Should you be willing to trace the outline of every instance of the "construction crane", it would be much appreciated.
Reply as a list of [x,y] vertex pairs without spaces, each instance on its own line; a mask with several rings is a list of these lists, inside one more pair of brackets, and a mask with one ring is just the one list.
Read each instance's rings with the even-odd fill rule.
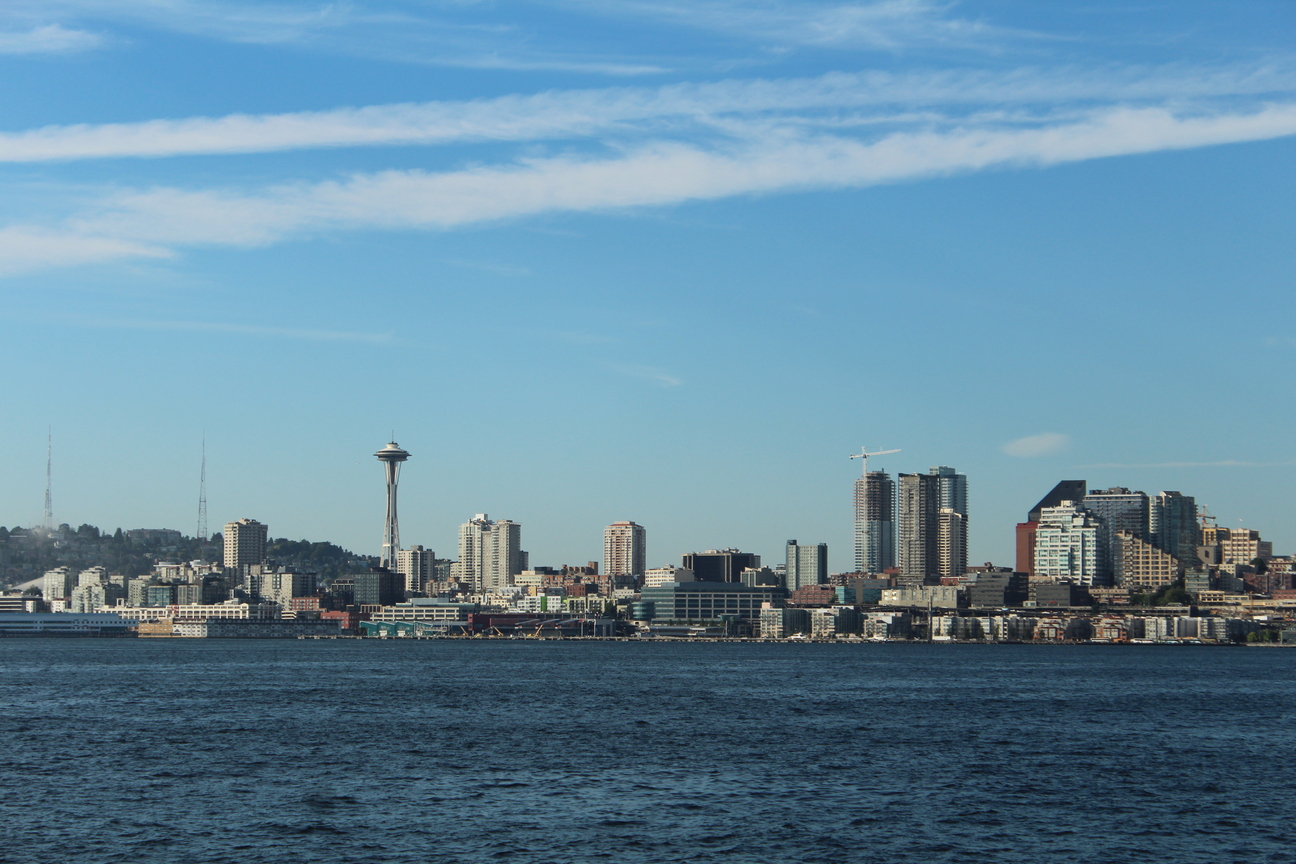
[[865,447],[861,447],[861,454],[850,455],[850,459],[854,459],[858,458],[862,460],[862,476],[867,476],[867,466],[869,457],[892,454],[901,452],[901,450],[897,449],[869,452]]
[[1208,521],[1213,525],[1218,523],[1216,517],[1210,514],[1207,509],[1207,505],[1203,504],[1200,509],[1199,516],[1201,524],[1201,528],[1205,529]]

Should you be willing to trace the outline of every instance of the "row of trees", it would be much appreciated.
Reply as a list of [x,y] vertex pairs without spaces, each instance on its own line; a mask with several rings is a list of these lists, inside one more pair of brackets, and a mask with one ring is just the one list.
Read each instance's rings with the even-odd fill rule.
[[[135,539],[120,528],[110,533],[92,525],[84,524],[75,529],[64,523],[51,532],[38,528],[0,527],[0,585],[12,585],[33,580],[49,570],[64,566],[79,569],[98,565],[133,578],[149,574],[158,560],[182,562],[200,559],[220,564],[223,554],[223,536],[219,533],[205,539],[173,534],[166,538],[136,535]],[[340,575],[365,569],[377,563],[376,559],[358,555],[333,543],[277,538],[268,543],[267,554],[273,563],[294,569],[318,572],[326,581]]]

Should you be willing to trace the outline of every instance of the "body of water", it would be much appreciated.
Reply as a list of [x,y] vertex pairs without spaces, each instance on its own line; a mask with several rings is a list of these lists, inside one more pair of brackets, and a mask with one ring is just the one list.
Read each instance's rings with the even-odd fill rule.
[[0,639],[1,860],[17,862],[348,862],[504,861],[523,862],[949,862],[1286,861],[1296,858],[1289,767],[1296,703],[1296,650],[1188,647],[619,643],[615,642]]

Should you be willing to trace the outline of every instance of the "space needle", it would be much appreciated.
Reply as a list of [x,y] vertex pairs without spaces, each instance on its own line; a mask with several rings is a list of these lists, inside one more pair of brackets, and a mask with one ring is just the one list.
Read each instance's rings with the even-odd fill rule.
[[380,565],[393,570],[397,564],[397,553],[400,548],[397,508],[397,487],[400,465],[409,458],[410,454],[399,447],[397,443],[393,441],[373,455],[384,463],[387,486],[387,506]]

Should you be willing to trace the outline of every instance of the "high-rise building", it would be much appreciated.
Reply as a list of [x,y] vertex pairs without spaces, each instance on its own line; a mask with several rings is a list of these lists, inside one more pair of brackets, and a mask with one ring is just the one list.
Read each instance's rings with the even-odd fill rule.
[[45,572],[43,576],[42,596],[45,601],[69,598],[76,584],[76,573],[69,567],[58,567]]
[[1034,575],[1034,557],[1036,545],[1036,536],[1041,513],[1044,508],[1058,506],[1064,501],[1080,501],[1086,496],[1087,482],[1082,480],[1061,481],[1029,511],[1027,521],[1016,525],[1016,571]]
[[947,466],[937,466],[929,469],[929,474],[938,477],[936,482],[938,501],[938,508],[950,508],[967,519],[968,512],[967,479],[965,475],[957,473],[955,469]]
[[493,592],[514,584],[514,577],[524,569],[526,554],[520,547],[520,524],[509,520],[491,521],[486,514],[476,514],[474,518],[460,527],[459,538],[459,561],[452,567],[453,577],[468,583],[475,591]]
[[414,545],[407,549],[403,549],[397,552],[397,563],[396,570],[405,580],[405,591],[410,594],[424,592],[429,584],[435,580],[434,568],[435,554],[432,550],[426,550],[420,545]]
[[77,577],[76,585],[79,587],[102,584],[108,582],[108,573],[106,568],[101,566],[94,566],[80,571]]
[[387,502],[381,556],[381,566],[394,570],[400,545],[397,511],[397,490],[400,465],[411,456],[393,441],[374,454],[384,465],[387,493]]
[[237,577],[242,578],[248,576],[248,568],[265,563],[268,538],[268,529],[266,525],[252,519],[245,518],[225,524],[223,533],[224,553],[223,567]]
[[385,568],[380,567],[353,576],[353,595],[354,603],[361,606],[385,606],[394,605],[404,600],[403,580],[400,575]]
[[1153,545],[1175,557],[1188,569],[1195,569],[1199,564],[1196,548],[1200,543],[1200,526],[1198,522],[1195,500],[1192,496],[1185,496],[1176,491],[1162,491],[1150,500],[1149,527],[1150,539]]
[[934,574],[941,577],[961,576],[967,571],[968,503],[967,477],[948,466],[937,466],[929,469],[929,476],[934,477],[934,490],[937,512],[934,524],[936,553],[935,560],[929,563],[928,576],[933,575],[931,564],[935,565]]
[[1149,532],[1149,498],[1144,492],[1133,492],[1123,487],[1113,487],[1105,490],[1091,491],[1082,498],[1082,506],[1102,519],[1108,555],[1107,571],[1117,574],[1122,548],[1115,535],[1120,532],[1126,532],[1139,539],[1146,540]]
[[1257,558],[1267,559],[1273,557],[1272,541],[1263,541],[1258,531],[1244,528],[1230,529],[1217,529],[1216,533],[1221,550],[1221,563],[1225,565],[1249,565]]
[[700,553],[688,553],[682,556],[682,567],[693,572],[698,581],[713,582],[742,582],[741,575],[745,568],[760,568],[760,556],[731,548],[723,550],[710,550]]
[[823,543],[815,545],[798,545],[796,539],[786,541],[786,587],[790,591],[809,586],[826,584],[828,580],[827,545]]
[[1076,502],[1063,500],[1057,507],[1042,507],[1036,533],[1033,574],[1032,578],[1046,580],[1068,579],[1078,584],[1100,587],[1110,585],[1111,575],[1105,568],[1109,559],[1105,545],[1106,534],[1100,519]]
[[459,560],[452,565],[452,579],[465,583],[474,591],[481,591],[484,583],[484,569],[490,554],[490,531],[493,523],[485,513],[475,515],[472,519],[460,526],[458,543],[459,551]]
[[617,521],[606,527],[604,533],[604,574],[610,577],[629,575],[642,578],[646,570],[646,533],[645,528],[632,521]]
[[885,471],[871,471],[856,479],[854,486],[855,532],[855,571],[877,574],[895,566],[895,482]]
[[1144,587],[1158,589],[1171,584],[1184,573],[1177,558],[1157,548],[1133,531],[1121,529],[1114,534],[1117,546],[1115,576],[1115,584],[1121,587]]
[[515,576],[527,568],[526,553],[521,549],[520,524],[509,520],[498,520],[492,530],[492,559],[487,586],[487,590],[497,590],[513,585]]
[[107,604],[106,592],[103,583],[85,583],[72,589],[67,611],[75,613],[92,613],[98,611]]
[[1044,508],[1060,506],[1064,501],[1079,502],[1085,497],[1088,483],[1084,480],[1065,480],[1060,482],[1029,511],[1028,521],[1039,522]]
[[939,558],[938,541],[939,500],[938,477],[933,474],[903,474],[899,475],[899,505],[898,564],[903,580],[913,583],[935,582],[939,573],[938,562]]
[[951,507],[941,507],[938,514],[937,541],[937,572],[942,577],[956,577],[964,575],[967,571],[967,522],[965,516]]

